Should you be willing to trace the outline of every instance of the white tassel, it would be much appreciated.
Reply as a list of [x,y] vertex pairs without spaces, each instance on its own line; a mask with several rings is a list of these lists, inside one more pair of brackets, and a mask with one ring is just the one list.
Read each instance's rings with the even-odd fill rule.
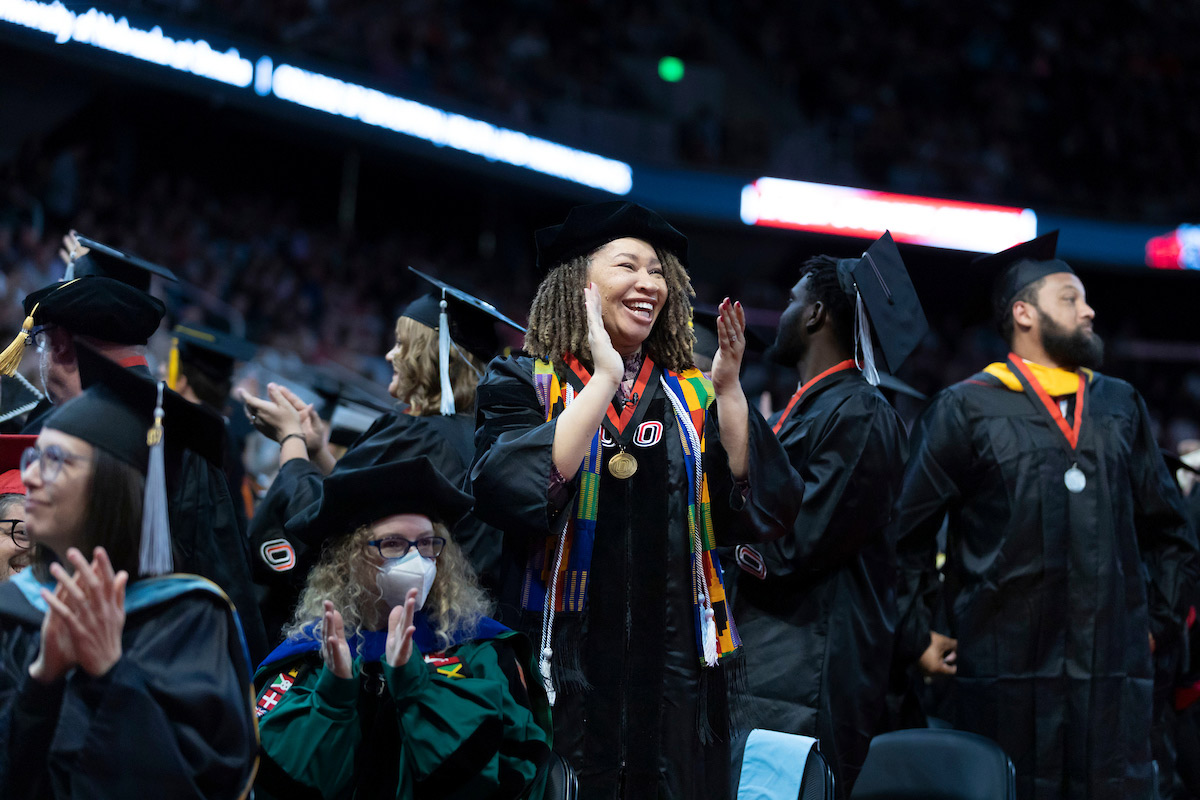
[[451,342],[446,300],[444,294],[440,304],[439,327],[439,367],[441,387],[441,393],[440,414],[451,416],[456,413],[454,397],[449,373],[450,365],[450,350]]
[[879,375],[876,368],[869,322],[860,293],[856,291],[856,310],[855,339],[856,351],[861,347],[862,357],[859,367],[867,382],[873,386],[879,386]]
[[146,478],[139,557],[139,573],[143,576],[170,574],[173,570],[173,563],[166,496],[163,433],[163,397],[165,384],[159,381],[153,428],[148,431],[149,461]]
[[704,655],[706,666],[716,666],[718,662],[717,647],[717,635],[715,621],[715,614],[711,606],[706,606],[703,611],[705,619],[704,626]]

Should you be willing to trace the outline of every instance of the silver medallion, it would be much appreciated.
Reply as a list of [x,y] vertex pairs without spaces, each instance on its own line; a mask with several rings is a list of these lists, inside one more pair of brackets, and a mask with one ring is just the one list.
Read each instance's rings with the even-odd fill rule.
[[1086,488],[1087,481],[1083,471],[1079,469],[1077,465],[1074,465],[1064,473],[1064,483],[1067,489],[1073,493],[1080,493]]

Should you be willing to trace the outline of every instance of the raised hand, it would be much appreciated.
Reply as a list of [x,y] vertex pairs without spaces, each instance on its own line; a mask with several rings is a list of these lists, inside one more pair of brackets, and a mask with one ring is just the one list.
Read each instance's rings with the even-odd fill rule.
[[597,376],[604,375],[619,384],[624,375],[624,361],[613,346],[609,335],[604,326],[601,310],[601,301],[599,292],[594,283],[589,283],[584,291],[585,307],[588,325],[588,343],[591,351],[593,364],[593,374]]
[[719,347],[714,357],[712,371],[712,380],[715,390],[720,393],[740,386],[740,371],[745,349],[746,338],[745,333],[745,313],[739,302],[733,303],[727,296],[718,307],[717,328]]
[[[291,433],[304,433],[300,413],[283,395],[284,387],[270,382],[267,387],[268,398],[259,398],[242,390],[241,398],[245,405],[245,413],[257,430],[273,440],[278,442]],[[306,436],[306,447],[309,442]]]
[[390,610],[388,622],[388,632],[385,649],[385,659],[387,664],[395,668],[404,666],[411,657],[413,648],[412,639],[415,630],[414,621],[416,599],[418,592],[414,587],[407,593],[405,603]]
[[322,627],[323,639],[320,652],[325,665],[337,678],[352,678],[352,659],[345,633],[343,617],[330,601],[326,600],[324,604],[324,615]]
[[328,444],[330,433],[330,426],[321,419],[317,413],[313,404],[307,404],[297,395],[285,386],[277,385],[280,394],[299,414],[301,429],[310,458],[315,456],[318,452]]
[[104,675],[119,661],[123,651],[121,638],[125,619],[124,600],[128,574],[123,571],[114,574],[111,563],[104,549],[97,547],[94,551],[94,560],[90,565],[77,548],[68,549],[67,558],[75,568],[75,574],[70,576],[60,564],[52,564],[50,569],[63,591],[62,595],[43,593],[48,603],[65,621],[78,666],[94,677]]

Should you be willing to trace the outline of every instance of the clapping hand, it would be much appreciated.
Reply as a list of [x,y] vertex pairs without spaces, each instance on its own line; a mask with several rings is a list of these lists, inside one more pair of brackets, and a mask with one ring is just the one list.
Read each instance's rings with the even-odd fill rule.
[[385,654],[386,663],[394,668],[403,667],[411,658],[413,647],[412,638],[415,631],[414,621],[416,599],[418,592],[416,588],[410,589],[403,604],[392,609],[389,615]]
[[51,682],[63,676],[72,667],[77,666],[94,677],[105,675],[119,660],[123,652],[121,639],[125,620],[124,601],[128,575],[125,571],[115,572],[104,548],[98,547],[94,550],[94,559],[90,565],[78,549],[70,547],[66,556],[76,570],[72,576],[59,563],[52,564],[49,571],[59,583],[54,593],[42,589],[42,596],[50,607],[42,626],[42,650],[30,670],[31,677],[44,682]]
[[327,599],[324,603],[324,615],[322,627],[323,640],[320,652],[325,665],[336,677],[345,679],[352,677],[352,659],[345,633],[343,617]]
[[721,393],[739,386],[741,366],[745,350],[746,340],[746,331],[745,313],[740,302],[732,302],[727,296],[718,307],[717,328],[719,347],[714,357],[711,376],[715,391]]

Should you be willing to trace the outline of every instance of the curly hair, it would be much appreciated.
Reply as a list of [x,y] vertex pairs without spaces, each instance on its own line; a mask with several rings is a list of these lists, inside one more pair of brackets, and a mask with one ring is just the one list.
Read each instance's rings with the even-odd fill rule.
[[[348,641],[358,638],[363,631],[386,629],[387,618],[379,619],[377,608],[382,596],[376,582],[377,567],[365,557],[366,542],[372,538],[374,528],[364,524],[350,534],[332,540],[324,549],[318,562],[310,572],[291,621],[285,629],[286,636],[310,635],[322,640],[323,601],[329,600],[342,615]],[[481,619],[492,614],[493,605],[477,578],[466,557],[443,524],[433,522],[434,534],[445,538],[447,543],[437,561],[437,573],[423,609],[442,648],[450,647],[456,633],[474,631]]]
[[[590,369],[592,364],[583,294],[594,251],[569,260],[552,269],[539,286],[531,307],[524,348],[530,355],[550,361],[561,372],[565,367],[563,356],[570,352]],[[666,302],[645,343],[645,351],[657,364],[678,372],[692,367],[695,337],[690,325],[694,293],[688,273],[676,256],[668,251],[657,251],[668,287]]]
[[[441,401],[441,388],[439,368],[438,331],[418,321],[403,316],[398,318],[396,325],[398,351],[393,363],[399,377],[398,398],[410,404],[412,415],[419,416],[438,414]],[[459,412],[469,412],[473,409],[476,387],[486,365],[471,353],[452,343],[450,354],[450,378],[454,393],[455,408]]]

